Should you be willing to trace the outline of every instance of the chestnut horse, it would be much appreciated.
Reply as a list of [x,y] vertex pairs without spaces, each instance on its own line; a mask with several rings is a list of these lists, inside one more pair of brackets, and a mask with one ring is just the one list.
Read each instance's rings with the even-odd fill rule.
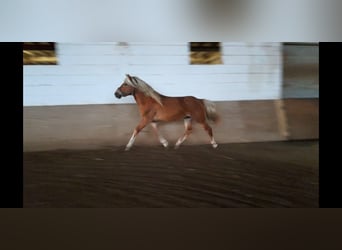
[[157,92],[148,84],[136,76],[131,76],[127,74],[125,79],[121,86],[115,91],[115,96],[118,98],[124,97],[132,94],[138,106],[141,115],[141,119],[139,123],[136,127],[126,147],[126,151],[131,148],[138,134],[146,125],[151,124],[160,142],[164,147],[168,147],[168,141],[158,132],[157,123],[161,121],[167,122],[182,119],[184,119],[185,131],[175,144],[175,148],[178,148],[190,134],[192,130],[191,120],[193,120],[202,125],[207,132],[210,138],[210,143],[214,149],[218,146],[213,136],[212,129],[207,122],[207,120],[211,120],[215,122],[219,119],[213,102],[203,99],[199,99],[193,96],[177,97],[171,97],[162,95]]

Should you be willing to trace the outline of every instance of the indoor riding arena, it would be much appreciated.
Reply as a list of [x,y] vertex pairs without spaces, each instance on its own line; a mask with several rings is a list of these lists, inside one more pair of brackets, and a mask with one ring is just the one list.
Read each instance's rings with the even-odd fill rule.
[[[138,208],[152,207],[175,208],[191,207],[195,208],[216,207],[236,208],[245,207],[300,207],[318,207],[319,173],[319,142],[318,43],[204,43],[136,43],[114,42],[110,43],[24,43],[24,161],[23,166],[24,188],[24,207],[57,208],[61,207]],[[149,124],[137,136],[132,148],[126,152],[125,148],[140,120],[139,109],[133,97],[116,98],[114,92],[123,82],[127,73],[145,80],[157,92],[166,96],[192,96],[213,101],[220,119],[217,123],[209,122],[218,147],[213,149],[207,133],[199,124],[193,123],[192,134],[175,150],[175,144],[184,132],[184,120],[158,123],[159,132],[168,142],[168,148],[163,146]]]

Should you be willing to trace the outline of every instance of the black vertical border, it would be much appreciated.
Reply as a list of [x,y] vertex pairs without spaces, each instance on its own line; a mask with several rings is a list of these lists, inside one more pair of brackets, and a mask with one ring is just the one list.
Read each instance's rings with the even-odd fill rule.
[[3,155],[0,178],[1,187],[0,191],[1,197],[1,207],[12,208],[18,208],[23,207],[23,57],[22,42],[7,42],[5,43],[0,43],[0,48],[3,55],[1,59],[2,63],[1,68],[2,89],[1,106],[2,111],[1,115],[2,119],[2,131],[5,138],[2,149]]
[[341,128],[342,128],[339,115],[341,106],[340,99],[340,90],[339,86],[342,82],[342,67],[340,62],[342,55],[342,47],[341,43],[320,42],[319,46],[319,128],[319,206],[322,208],[342,208],[342,201],[340,197],[341,183],[341,175],[339,174],[341,166],[340,154],[340,140]]

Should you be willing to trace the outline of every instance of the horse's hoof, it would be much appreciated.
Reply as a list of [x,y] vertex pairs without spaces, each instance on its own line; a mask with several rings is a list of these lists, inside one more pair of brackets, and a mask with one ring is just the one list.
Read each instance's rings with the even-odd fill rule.
[[163,148],[166,148],[168,147],[168,142],[165,142],[161,144],[165,147]]
[[126,146],[125,151],[129,151],[130,149],[131,148],[127,147]]
[[214,148],[217,148],[219,146],[217,145],[219,144],[216,143],[212,144],[213,149]]

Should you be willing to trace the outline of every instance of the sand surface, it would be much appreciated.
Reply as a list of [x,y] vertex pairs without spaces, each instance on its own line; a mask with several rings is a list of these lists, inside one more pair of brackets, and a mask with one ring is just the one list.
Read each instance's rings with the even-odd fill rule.
[[123,208],[134,207],[256,207],[318,207],[318,140],[314,141],[300,141],[222,144],[216,149],[212,149],[210,145],[187,146],[183,144],[177,151],[172,148],[165,149],[160,146],[133,146],[132,151],[125,152],[123,147],[110,147],[94,150],[64,150],[24,153],[24,207],[119,207]]

